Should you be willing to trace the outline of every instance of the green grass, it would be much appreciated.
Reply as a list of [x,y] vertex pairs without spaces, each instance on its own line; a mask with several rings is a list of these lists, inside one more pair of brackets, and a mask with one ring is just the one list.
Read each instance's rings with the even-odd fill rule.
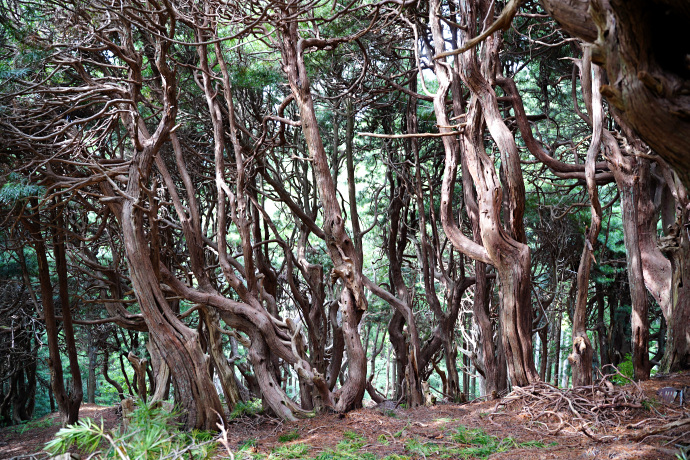
[[240,445],[240,449],[246,449],[258,446],[258,442],[255,438],[251,438],[244,441],[242,441]]
[[408,439],[404,445],[405,449],[414,456],[425,457],[462,459],[477,458],[484,459],[495,453],[505,452],[517,448],[543,448],[547,447],[544,443],[537,441],[530,441],[519,444],[513,437],[501,438],[488,434],[480,429],[471,429],[460,425],[450,437],[457,445],[442,444],[431,442],[421,442],[416,438]]
[[297,430],[293,430],[289,432],[282,434],[278,437],[278,441],[282,443],[285,443],[293,441],[299,438],[299,434]]
[[343,432],[343,437],[347,440],[352,441],[363,442],[365,438],[361,435],[351,430],[350,430]]
[[297,443],[293,444],[285,445],[275,448],[272,453],[268,456],[267,460],[280,459],[298,459],[307,458],[306,456],[312,447],[303,443]]
[[235,406],[228,418],[231,420],[244,416],[253,416],[261,412],[262,408],[261,400],[257,399],[255,399],[245,402],[239,401]]
[[15,426],[9,427],[8,430],[19,434],[23,434],[27,431],[34,429],[51,427],[57,422],[57,418],[43,418],[45,419],[36,420],[25,422]]
[[334,449],[329,449],[323,452],[316,457],[316,460],[339,460],[352,459],[375,460],[378,458],[373,454],[359,451],[365,444],[365,438],[361,435],[353,431],[348,430],[343,433],[344,439],[338,443]]
[[53,455],[63,454],[73,446],[88,455],[98,452],[99,458],[114,458],[121,459],[126,454],[127,458],[146,460],[152,460],[162,458],[183,458],[193,460],[210,459],[217,447],[214,434],[204,431],[195,430],[190,433],[181,433],[176,418],[178,414],[174,411],[168,412],[154,406],[142,403],[131,413],[128,428],[117,431],[104,429],[103,423],[98,425],[88,418],[81,419],[75,424],[63,428],[56,433],[55,438],[47,443],[44,448]]

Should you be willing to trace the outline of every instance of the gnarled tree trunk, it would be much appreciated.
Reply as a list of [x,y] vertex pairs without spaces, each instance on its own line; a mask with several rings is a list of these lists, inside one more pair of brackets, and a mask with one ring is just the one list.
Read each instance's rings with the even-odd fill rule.
[[[524,187],[519,162],[519,153],[512,135],[501,118],[495,92],[480,70],[474,52],[462,54],[459,71],[451,73],[440,58],[434,68],[440,86],[434,98],[434,110],[441,133],[451,133],[451,123],[446,113],[445,98],[453,79],[461,78],[470,89],[472,96],[466,117],[466,125],[462,135],[464,154],[478,195],[479,223],[483,246],[471,241],[460,232],[452,217],[452,196],[460,146],[452,134],[443,137],[446,160],[441,200],[442,223],[446,234],[457,249],[476,260],[490,264],[496,268],[499,280],[500,312],[503,345],[510,379],[513,385],[523,386],[539,379],[532,356],[532,311],[530,291],[530,250],[526,243],[522,218],[524,210]],[[484,151],[482,135],[483,118],[501,153],[506,179],[505,187],[500,185],[493,161]],[[434,52],[438,56],[445,52],[445,38],[440,20],[440,1],[431,1],[429,21],[434,42]],[[483,67],[494,79],[496,51],[494,44],[484,46],[486,55]],[[467,24],[475,24],[478,6],[490,11],[487,5],[475,4],[462,6],[461,13]],[[504,187],[508,203],[507,228],[503,228],[500,216],[503,203]]]
[[279,26],[283,67],[300,114],[300,123],[317,181],[319,196],[323,209],[323,229],[328,252],[334,266],[331,276],[332,280],[340,279],[344,285],[340,300],[340,306],[343,316],[343,330],[349,363],[348,379],[338,393],[339,398],[335,409],[341,411],[359,407],[366,388],[366,361],[357,327],[362,314],[367,308],[367,302],[364,293],[361,266],[356,248],[347,232],[328,163],[328,159],[319,130],[304,59],[304,51],[312,46],[334,46],[346,39],[329,41],[317,39],[309,40],[300,38],[297,18],[289,18],[297,12],[296,7],[288,7],[281,13],[284,20]]
[[643,0],[541,0],[544,7],[568,33],[594,44],[593,61],[605,67],[609,83],[601,87],[601,92],[623,121],[637,132],[644,141],[675,169],[686,188],[690,186],[690,152],[687,141],[690,136],[690,96],[686,95],[690,79],[690,70],[687,66],[686,55],[690,54],[685,32],[690,24],[690,7],[685,0],[666,0],[655,2]]

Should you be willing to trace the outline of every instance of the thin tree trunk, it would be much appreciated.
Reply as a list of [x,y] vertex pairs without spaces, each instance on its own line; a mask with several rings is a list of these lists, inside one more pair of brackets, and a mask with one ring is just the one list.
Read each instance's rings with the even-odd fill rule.
[[548,343],[548,330],[549,332],[548,322],[539,330],[538,334],[540,339],[540,367],[539,371],[540,379],[546,381],[546,372],[548,360],[548,352],[549,348]]
[[124,391],[121,385],[116,381],[112,379],[109,375],[109,368],[110,364],[109,359],[109,352],[107,348],[104,353],[103,362],[102,373],[106,381],[110,384],[117,390],[118,396],[121,401],[125,399]]
[[[41,296],[49,353],[48,365],[51,377],[51,389],[61,415],[63,425],[76,423],[81,402],[81,378],[76,357],[76,351],[74,347],[73,334],[71,344],[74,351],[74,357],[71,352],[69,357],[74,358],[74,365],[71,369],[72,374],[76,373],[79,384],[78,390],[73,393],[68,391],[65,386],[61,356],[58,340],[58,331],[53,296],[53,289],[46,251],[45,241],[41,233],[39,224],[27,219],[26,224],[31,234],[38,264],[38,273],[41,291]],[[61,292],[60,299],[64,302],[62,306],[63,316],[71,319],[69,308],[69,299],[66,292]],[[57,270],[61,273],[59,283],[62,287],[63,276],[67,272],[61,270],[62,265],[59,265]],[[57,249],[56,257],[60,258],[61,264],[60,249]],[[32,206],[37,209],[37,202],[33,199]],[[69,331],[73,333],[70,320],[70,327]],[[67,338],[67,330],[65,332]]]
[[561,356],[562,332],[562,313],[563,312],[559,311],[556,317],[556,330],[554,334],[556,341],[554,349],[554,360],[553,381],[554,385],[558,386],[559,385]]
[[593,132],[591,142],[588,150],[585,164],[587,188],[591,206],[591,219],[590,226],[585,236],[585,242],[577,276],[577,294],[573,317],[572,339],[573,343],[572,353],[568,358],[572,367],[574,386],[592,385],[592,366],[593,348],[588,336],[586,327],[589,285],[591,264],[594,259],[594,249],[597,244],[597,239],[601,226],[601,206],[599,202],[595,174],[596,162],[600,149],[603,125],[603,109],[601,95],[598,90],[601,78],[601,72],[598,66],[591,67],[591,49],[587,48],[583,57],[582,86],[591,85],[591,116]]
[[87,347],[88,367],[87,390],[87,403],[93,404],[95,403],[96,381],[96,376],[95,371],[97,364],[97,348],[94,342],[93,334],[91,328],[87,326],[87,340],[88,344]]
[[208,349],[213,365],[217,372],[225,398],[226,405],[229,411],[234,410],[236,404],[241,400],[235,380],[234,374],[223,351],[222,346],[220,327],[220,317],[215,309],[209,308],[202,313],[203,320],[207,328],[209,344]]
[[597,320],[597,333],[599,342],[600,366],[602,368],[611,362],[610,358],[608,338],[608,334],[605,322],[605,301],[603,289],[600,283],[596,283]]
[[[343,331],[348,354],[349,377],[340,391],[340,398],[336,405],[336,410],[342,411],[361,406],[361,399],[366,388],[366,357],[362,351],[361,339],[358,330],[358,324],[363,312],[368,308],[357,249],[346,231],[345,225],[323,143],[319,130],[304,59],[305,47],[328,45],[320,40],[312,41],[301,39],[298,30],[298,23],[296,19],[290,19],[280,24],[281,46],[283,64],[293,96],[299,110],[301,126],[317,180],[320,200],[323,208],[323,227],[328,252],[334,266],[331,274],[332,280],[339,279],[345,284],[340,298],[343,317]],[[298,11],[294,6],[290,6],[280,13],[287,19]]]

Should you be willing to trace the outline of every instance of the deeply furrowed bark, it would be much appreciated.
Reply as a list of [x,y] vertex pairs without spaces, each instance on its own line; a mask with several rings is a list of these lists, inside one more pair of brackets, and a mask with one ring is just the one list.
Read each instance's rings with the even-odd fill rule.
[[[206,360],[198,342],[197,333],[182,323],[171,310],[165,296],[161,290],[148,254],[149,250],[143,233],[141,211],[134,209],[133,202],[126,202],[123,206],[122,219],[123,233],[132,282],[139,304],[148,326],[150,339],[153,340],[171,371],[174,384],[176,401],[183,408],[186,428],[214,430],[223,412],[220,400],[206,368]],[[138,182],[139,176],[134,170],[129,173]],[[135,196],[135,187],[128,187],[128,193]]]
[[[129,198],[112,210],[119,214],[124,246],[132,283],[138,303],[148,326],[150,339],[158,349],[172,373],[176,402],[182,406],[185,427],[189,429],[196,428],[210,430],[215,430],[223,412],[220,401],[207,369],[205,356],[201,349],[196,331],[187,327],[172,310],[160,286],[160,267],[152,261],[156,248],[152,252],[149,247],[149,239],[144,230],[144,211],[136,203],[146,195],[142,187],[148,180],[154,158],[159,155],[163,142],[167,140],[174,125],[176,113],[176,91],[175,78],[162,57],[157,62],[158,69],[165,77],[166,84],[163,91],[164,109],[163,116],[155,132],[149,135],[142,123],[126,117],[124,121],[133,139],[139,139],[142,149],[135,148],[130,168],[126,193]],[[165,56],[166,45],[160,45],[159,56]]]
[[647,316],[648,305],[643,273],[638,223],[638,202],[640,195],[639,170],[638,161],[633,157],[623,157],[616,141],[610,133],[604,132],[603,138],[609,150],[611,170],[614,174],[620,195],[627,268],[632,307],[633,361],[636,379],[647,379],[649,375],[649,363],[647,338],[649,334]]
[[[670,190],[675,202],[673,203],[676,219],[666,230],[667,235],[661,238],[659,249],[669,257],[671,266],[671,288],[668,314],[664,313],[666,319],[668,340],[660,368],[662,372],[674,372],[690,368],[690,271],[687,266],[690,259],[690,236],[687,231],[690,226],[690,210],[687,189],[680,183],[672,172],[661,163],[661,169],[667,186]],[[651,260],[660,261],[658,257],[643,258],[643,266],[645,269]]]

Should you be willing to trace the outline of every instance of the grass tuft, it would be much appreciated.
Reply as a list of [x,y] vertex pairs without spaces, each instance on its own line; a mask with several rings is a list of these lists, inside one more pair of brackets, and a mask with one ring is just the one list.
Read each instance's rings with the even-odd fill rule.
[[297,430],[293,430],[289,432],[282,434],[278,437],[278,441],[282,443],[285,443],[293,441],[299,438],[299,434]]

